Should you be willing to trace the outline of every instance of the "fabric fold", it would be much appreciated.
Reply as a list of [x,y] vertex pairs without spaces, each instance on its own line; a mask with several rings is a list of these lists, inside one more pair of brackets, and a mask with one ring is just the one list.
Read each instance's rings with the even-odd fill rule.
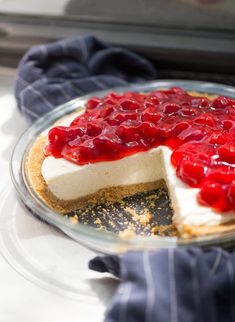
[[108,272],[120,278],[120,283],[117,291],[114,296],[111,306],[107,312],[105,322],[140,322],[144,321],[151,322],[192,322],[205,321],[228,322],[235,321],[235,252],[230,253],[220,248],[214,248],[207,250],[195,247],[185,249],[165,249],[146,252],[147,251],[129,252],[119,255],[113,255],[101,257],[97,257],[90,261],[89,268],[101,272]]
[[47,112],[60,105],[72,99],[95,91],[107,89],[118,86],[122,86],[131,83],[154,79],[157,75],[155,68],[151,62],[140,56],[125,49],[112,47],[96,38],[91,36],[81,38],[72,38],[45,45],[35,46],[26,53],[19,64],[18,68],[18,72],[15,84],[15,96],[17,101],[18,107],[25,118],[31,123]]

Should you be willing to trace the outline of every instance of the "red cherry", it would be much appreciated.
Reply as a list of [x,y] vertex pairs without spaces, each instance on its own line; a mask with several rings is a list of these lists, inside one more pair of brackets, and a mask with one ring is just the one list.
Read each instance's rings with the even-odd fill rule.
[[123,122],[130,120],[136,120],[137,118],[137,114],[133,112],[116,112],[107,120],[108,124],[112,125],[113,126],[121,124]]
[[153,103],[149,102],[145,102],[143,105],[144,108],[142,109],[145,110],[147,109],[150,108],[156,112],[157,111],[156,107]]
[[226,108],[232,106],[233,102],[232,100],[228,98],[223,96],[220,96],[215,99],[214,100],[211,105],[211,107],[217,109],[221,109]]
[[116,93],[112,92],[110,93],[109,94],[105,96],[104,101],[106,104],[111,105],[112,105],[112,106],[116,104],[117,102],[121,97],[122,96]]
[[79,164],[83,164],[92,159],[93,160],[97,158],[98,154],[98,152],[96,148],[94,147],[93,142],[91,139],[80,144],[78,147],[71,149],[69,153],[65,150],[65,152],[63,156],[67,159],[72,161],[76,163],[79,162]]
[[121,106],[123,110],[136,110],[140,108],[140,104],[137,102],[133,100],[125,100],[121,102],[120,105]]
[[143,122],[139,127],[142,134],[145,139],[151,138],[155,138],[157,141],[161,141],[165,140],[167,136],[167,132],[165,129],[161,128],[161,129],[157,127],[157,126],[150,122]]
[[93,142],[95,147],[100,151],[106,153],[108,152],[114,154],[121,151],[123,148],[121,140],[115,135],[113,134],[105,134],[93,139]]
[[228,131],[233,127],[234,127],[234,123],[235,125],[234,121],[230,120],[224,120],[221,122],[223,130]]
[[226,142],[226,138],[221,132],[217,131],[213,132],[215,133],[212,133],[209,141],[211,144],[215,144],[220,145],[224,144]]
[[172,131],[172,135],[174,136],[178,136],[178,134],[179,134],[190,127],[190,125],[188,121],[182,121],[178,123],[173,127]]
[[180,110],[181,108],[181,106],[177,104],[173,103],[168,103],[164,104],[163,108],[163,112],[166,114],[171,114],[176,112]]
[[201,97],[195,97],[191,99],[191,106],[195,107],[199,107],[200,109],[200,107],[204,108],[209,107],[210,103],[209,99]]
[[232,164],[235,163],[235,145],[227,143],[222,146],[218,148],[218,153],[221,160],[228,163]]
[[91,110],[89,109],[94,109],[98,106],[101,101],[101,99],[97,97],[91,97],[93,98],[89,99],[86,105],[86,109]]
[[92,137],[97,136],[102,132],[102,126],[100,124],[93,122],[91,124],[91,122],[87,124],[87,129],[86,133],[87,135]]
[[222,184],[229,184],[235,181],[235,171],[231,169],[231,170],[227,168],[229,167],[224,166],[222,167],[216,167],[216,168],[211,170],[208,176],[208,179],[212,179],[214,181],[218,182]]
[[155,108],[151,107],[147,108],[143,111],[141,118],[142,121],[149,121],[155,123],[156,123],[161,119],[161,115],[157,112]]
[[151,92],[153,93],[148,96],[148,101],[152,102],[155,105],[159,105],[161,101],[168,98],[167,94],[165,92],[161,91],[156,91],[158,92]]
[[184,150],[183,152],[180,148],[174,151],[173,152],[171,156],[171,163],[175,166],[177,166],[185,157],[186,155]]
[[199,200],[200,201],[204,204],[212,206],[223,196],[223,190],[221,185],[217,183],[213,182],[208,182],[204,184],[203,184],[198,196]]
[[124,124],[119,126],[116,131],[116,133],[123,141],[124,142],[130,142],[138,140],[142,137],[141,136],[139,129],[137,125],[133,125],[130,123],[128,123],[124,122]]
[[235,183],[231,184],[227,192],[227,199],[233,210],[235,209],[235,184],[233,184]]
[[71,122],[70,126],[83,126],[83,127],[85,126],[87,121],[89,121],[93,119],[96,119],[98,115],[96,114],[98,113],[91,112],[91,110],[87,111],[86,111],[82,114],[81,114],[77,117]]
[[109,106],[110,107],[102,108],[104,109],[100,110],[99,117],[101,118],[105,118],[111,114],[112,112],[113,114],[114,108]]
[[110,92],[106,97],[105,99],[109,99],[109,98],[113,99],[117,101],[120,99],[121,99],[123,94],[119,94],[115,92]]
[[51,144],[62,144],[68,141],[68,140],[72,140],[78,136],[80,136],[84,135],[84,129],[83,129],[79,127],[70,127],[58,126],[56,127],[51,129],[48,134],[48,138]]
[[177,169],[177,173],[180,178],[186,183],[193,186],[199,184],[204,177],[205,176],[206,168],[203,164],[198,163],[188,160],[184,160],[178,165]]
[[197,110],[193,108],[183,108],[182,110],[181,108],[180,114],[183,116],[192,116],[197,114]]
[[205,125],[212,127],[215,125],[215,122],[213,117],[207,114],[204,114],[202,115],[196,119],[195,118],[195,123]]
[[189,142],[200,141],[205,138],[208,134],[209,133],[205,130],[200,128],[193,128],[188,130],[187,130],[180,134],[179,137],[179,138],[185,142]]
[[181,88],[177,87],[173,87],[169,89],[164,91],[164,93],[171,96],[174,95],[181,96],[179,95],[184,95],[187,93]]

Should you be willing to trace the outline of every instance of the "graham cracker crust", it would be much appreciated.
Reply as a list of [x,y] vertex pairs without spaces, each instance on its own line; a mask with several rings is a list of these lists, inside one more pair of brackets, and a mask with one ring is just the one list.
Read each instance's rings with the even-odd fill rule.
[[233,230],[235,230],[235,220],[233,220],[229,222],[224,224],[213,226],[195,226],[183,225],[179,227],[180,226],[177,227],[179,231],[180,236],[184,238],[195,237],[215,234],[219,234],[229,232]]

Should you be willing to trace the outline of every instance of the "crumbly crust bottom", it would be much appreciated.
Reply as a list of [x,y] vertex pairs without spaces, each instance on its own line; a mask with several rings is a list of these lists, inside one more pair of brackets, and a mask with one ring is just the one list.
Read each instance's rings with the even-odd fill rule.
[[218,234],[219,234],[232,231],[233,230],[235,230],[235,220],[233,220],[229,222],[224,224],[213,226],[197,226],[185,225],[179,226],[177,227],[179,231],[180,236],[185,238],[201,236],[205,235]]

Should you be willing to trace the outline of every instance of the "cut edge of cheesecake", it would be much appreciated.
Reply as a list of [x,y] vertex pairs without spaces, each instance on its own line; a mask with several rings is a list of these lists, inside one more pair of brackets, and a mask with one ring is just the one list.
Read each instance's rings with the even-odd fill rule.
[[[33,189],[43,202],[52,209],[60,213],[64,214],[76,209],[86,206],[88,204],[95,204],[104,202],[112,203],[119,200],[124,197],[132,195],[136,193],[150,190],[158,188],[166,188],[166,184],[163,179],[155,182],[150,182],[146,183],[129,185],[113,187],[102,189],[93,194],[74,200],[65,201],[59,199],[51,193],[41,173],[41,168],[43,161],[45,158],[43,151],[46,143],[47,136],[43,134],[37,138],[30,150],[25,163],[25,168],[29,181],[29,182]],[[182,224],[173,220],[173,223],[176,227],[181,237],[187,238],[195,236],[200,236],[204,235],[217,234],[228,232],[235,229],[235,220],[230,221],[219,225],[211,226],[202,225],[200,226],[188,225]],[[173,212],[174,210],[174,204],[172,204]],[[172,200],[170,200],[171,204]]]
[[93,194],[88,195],[74,200],[67,200],[69,201],[58,199],[48,188],[48,186],[42,175],[41,171],[41,167],[43,162],[45,158],[44,153],[44,149],[46,142],[46,135],[42,135],[37,138],[30,150],[25,163],[25,169],[29,182],[33,189],[40,198],[52,209],[60,213],[64,214],[77,209],[85,206],[89,203],[90,204],[95,204],[104,202],[108,203],[112,203],[118,201],[124,197],[133,195],[139,192],[147,191],[152,190],[158,188],[166,188],[165,180],[159,180],[159,181],[121,186],[114,186],[101,189]]
[[[147,191],[158,188],[168,188],[164,180],[164,179],[158,181],[152,182],[129,185],[112,187],[102,189],[93,194],[88,195],[75,200],[71,200],[67,201],[58,199],[48,188],[47,184],[42,175],[41,168],[43,162],[45,158],[44,153],[44,149],[47,139],[47,134],[41,134],[35,141],[28,154],[25,164],[25,170],[30,184],[35,192],[43,201],[48,206],[52,209],[60,213],[64,214],[89,204],[93,204],[105,202],[109,202],[112,203],[119,200],[124,197],[132,195],[139,192]],[[173,215],[173,223],[176,227],[180,236],[186,238],[214,234],[219,234],[231,231],[235,229],[235,219],[228,222],[213,226],[199,225],[186,225],[176,221]],[[216,95],[212,95],[204,94],[211,99],[217,97]],[[194,96],[199,96],[199,93],[194,92],[188,92]],[[171,204],[174,212],[174,205],[172,200],[170,199]],[[57,126],[60,120],[53,125]],[[200,93],[201,97],[203,94]],[[71,114],[75,114],[75,112]]]

